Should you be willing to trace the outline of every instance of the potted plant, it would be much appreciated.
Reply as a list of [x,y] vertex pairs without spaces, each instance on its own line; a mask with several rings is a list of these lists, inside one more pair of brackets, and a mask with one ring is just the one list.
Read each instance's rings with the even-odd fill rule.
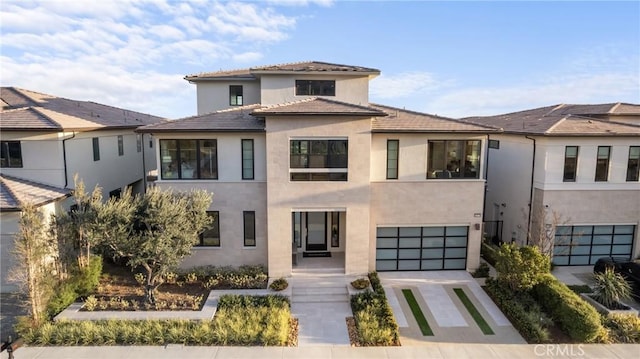
[[606,268],[604,272],[594,274],[595,283],[593,286],[593,294],[582,294],[583,297],[598,309],[598,311],[607,314],[613,312],[626,312],[637,315],[637,311],[622,302],[631,297],[631,286],[622,275],[610,268]]

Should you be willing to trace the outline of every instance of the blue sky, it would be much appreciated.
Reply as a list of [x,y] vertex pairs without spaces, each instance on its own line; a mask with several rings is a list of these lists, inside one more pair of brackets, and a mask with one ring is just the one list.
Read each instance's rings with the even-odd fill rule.
[[76,0],[18,1],[4,0],[0,3],[0,83],[79,100],[88,100],[171,118],[193,115],[196,110],[195,86],[182,79],[186,74],[312,60],[378,68],[383,73],[370,83],[370,98],[372,102],[451,117],[496,114],[561,103],[640,102],[640,2],[505,1],[446,2],[424,1],[334,1],[328,0],[214,1],[122,0],[82,1]]

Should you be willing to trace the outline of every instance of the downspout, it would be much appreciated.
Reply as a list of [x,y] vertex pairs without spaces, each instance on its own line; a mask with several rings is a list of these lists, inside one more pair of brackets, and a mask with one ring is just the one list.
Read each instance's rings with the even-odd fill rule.
[[66,141],[75,138],[76,134],[74,130],[72,136],[73,137],[66,138],[62,140],[63,152],[63,161],[64,171],[65,181],[64,188],[66,189],[68,186],[68,171],[67,167],[66,148]]
[[490,136],[491,135],[487,134],[486,139],[486,159],[484,169],[484,177],[485,181],[484,188],[483,209],[483,222],[486,222],[486,205],[488,186],[488,177],[489,155],[489,146]]
[[144,133],[141,134],[141,138],[142,156],[143,181],[143,193],[146,193],[147,183],[146,161],[145,152],[144,147],[145,149],[145,144]]
[[532,213],[533,209],[533,205],[532,200],[533,200],[534,186],[533,187],[534,179],[535,168],[536,150],[536,142],[535,138],[532,138],[528,136],[524,137],[533,141],[533,152],[532,156],[531,175],[530,189],[529,206],[527,226],[526,239],[526,245],[529,245],[530,230]]

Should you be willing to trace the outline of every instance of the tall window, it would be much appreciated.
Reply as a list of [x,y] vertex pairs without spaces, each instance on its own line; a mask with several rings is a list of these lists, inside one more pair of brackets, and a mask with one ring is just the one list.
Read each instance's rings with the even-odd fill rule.
[[598,146],[596,168],[595,181],[608,181],[608,174],[611,146]]
[[399,148],[399,140],[387,140],[387,160],[386,179],[398,179],[398,170]]
[[99,161],[100,159],[100,158],[99,138],[95,137],[93,139],[92,137],[93,153],[93,160],[95,161]]
[[137,134],[136,137],[136,142],[137,152],[141,152],[142,150],[142,136],[141,134]]
[[565,149],[564,170],[563,179],[564,182],[576,182],[577,167],[578,151],[578,146],[566,146]]
[[205,246],[220,247],[220,238],[219,215],[219,211],[208,211],[207,213],[213,221],[210,225],[210,227],[200,234],[199,238],[199,242],[198,246]]
[[218,179],[217,160],[217,142],[214,138],[206,140],[160,140],[161,167],[162,165],[161,179]]
[[335,80],[295,80],[295,96],[335,96]]
[[21,145],[20,141],[0,141],[1,150],[1,154],[0,167],[17,168],[21,168],[23,165],[21,151]]
[[470,178],[479,178],[480,152],[480,140],[440,140],[438,141],[428,141],[428,147],[429,151],[428,156],[428,166],[427,179],[433,179]]
[[119,156],[123,156],[124,154],[124,148],[123,137],[122,135],[118,135],[117,137],[118,145],[118,154]]
[[291,181],[347,181],[348,155],[348,140],[290,140],[290,175]]
[[255,211],[243,211],[244,235],[244,246],[251,247],[256,246],[255,223]]
[[626,181],[638,181],[640,176],[640,146],[630,146],[629,151],[629,155],[627,168]]
[[241,139],[242,147],[242,180],[254,180],[254,139]]
[[241,85],[230,85],[229,88],[229,92],[230,100],[229,104],[232,106],[242,106],[243,104],[243,86]]

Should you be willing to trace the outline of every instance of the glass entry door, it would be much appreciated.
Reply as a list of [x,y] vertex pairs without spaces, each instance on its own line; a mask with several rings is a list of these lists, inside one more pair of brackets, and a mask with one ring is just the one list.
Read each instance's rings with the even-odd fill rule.
[[307,212],[306,217],[307,221],[306,225],[307,229],[306,250],[311,251],[327,251],[327,246],[326,223],[327,219],[326,212]]

